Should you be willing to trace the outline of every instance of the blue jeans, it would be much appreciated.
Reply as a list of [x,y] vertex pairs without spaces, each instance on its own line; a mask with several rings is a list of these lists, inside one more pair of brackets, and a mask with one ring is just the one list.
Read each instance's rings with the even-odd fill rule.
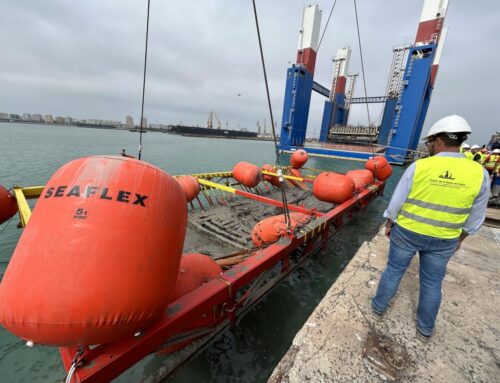
[[432,335],[435,324],[435,320],[440,306],[442,296],[441,291],[442,282],[445,276],[447,263],[458,247],[458,239],[442,239],[419,234],[405,229],[395,224],[390,233],[390,245],[386,270],[382,274],[377,290],[376,296],[372,299],[372,308],[379,313],[384,313],[390,301],[396,293],[401,279],[406,271],[414,255],[419,251],[420,259],[420,268],[419,272],[420,282],[419,301],[417,311],[417,325],[420,332],[428,336]]

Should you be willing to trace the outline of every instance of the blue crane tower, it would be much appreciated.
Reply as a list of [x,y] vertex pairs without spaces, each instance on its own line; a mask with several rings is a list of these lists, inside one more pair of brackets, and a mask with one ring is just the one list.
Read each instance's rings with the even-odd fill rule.
[[[447,29],[443,28],[444,19],[448,6],[448,0],[424,0],[420,21],[414,43],[394,48],[394,53],[386,94],[378,97],[353,97],[356,75],[348,74],[348,69],[350,58],[350,48],[340,48],[333,60],[334,64],[332,84],[330,90],[313,80],[321,17],[318,6],[305,7],[296,62],[288,69],[287,73],[280,140],[280,150],[285,151],[293,151],[301,147],[311,154],[362,160],[374,155],[385,155],[390,162],[396,164],[403,164],[413,159],[417,148],[434,86]],[[351,105],[362,103],[384,103],[381,126],[351,126],[347,124]],[[311,95],[313,90],[326,97],[319,139],[319,143],[306,145],[306,135]]]

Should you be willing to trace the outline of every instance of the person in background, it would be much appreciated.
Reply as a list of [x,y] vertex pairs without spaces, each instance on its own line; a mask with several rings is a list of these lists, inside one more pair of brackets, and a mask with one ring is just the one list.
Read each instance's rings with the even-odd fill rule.
[[472,160],[482,164],[483,158],[483,156],[481,152],[480,153],[480,149],[479,145],[473,145],[471,146]]
[[494,149],[491,154],[490,154],[485,157],[484,164],[485,169],[487,170],[490,175],[493,175],[498,167],[500,167],[500,149]]
[[409,166],[398,183],[388,207],[384,214],[387,219],[385,231],[390,240],[387,266],[380,279],[376,294],[372,301],[373,317],[381,321],[391,300],[395,295],[401,279],[405,273],[414,255],[418,252],[420,260],[420,281],[419,300],[417,310],[417,338],[425,342],[429,341],[433,334],[442,296],[441,289],[448,261],[459,248],[463,240],[469,235],[476,233],[484,221],[489,194],[490,184],[489,176],[479,163],[467,160],[459,151],[461,144],[471,132],[471,128],[465,119],[453,114],[438,121],[430,128],[425,140],[431,157],[418,160]]
[[460,153],[464,154],[465,157],[469,159],[472,159],[473,156],[470,150],[470,145],[466,143],[462,143],[461,147],[460,148]]

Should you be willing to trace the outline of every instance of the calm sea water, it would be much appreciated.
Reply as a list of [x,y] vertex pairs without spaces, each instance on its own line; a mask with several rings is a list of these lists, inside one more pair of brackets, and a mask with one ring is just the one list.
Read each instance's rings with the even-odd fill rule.
[[[390,195],[403,170],[395,167],[395,173],[388,183],[385,197],[377,199],[363,215],[357,217],[331,240],[323,251],[312,257],[303,266],[277,287],[258,305],[242,319],[237,327],[225,330],[201,353],[169,378],[166,382],[264,382],[290,346],[294,336],[363,242],[375,234]],[[65,163],[77,157],[100,154],[119,154],[123,147],[131,154],[137,155],[139,134],[131,132],[70,127],[0,123],[0,183],[8,188],[14,185],[43,185],[55,170]],[[159,133],[148,133],[143,136],[143,159],[174,175],[224,170],[230,170],[236,162],[247,161],[259,164],[274,162],[274,150],[272,142],[217,139],[189,138]],[[0,382],[54,382],[63,378],[65,374],[56,349],[39,346],[30,349],[21,341],[0,327]],[[17,227],[17,217],[0,226],[0,275],[3,275],[21,232]],[[158,367],[162,359],[156,356],[146,358],[120,377],[120,382],[134,382]],[[363,166],[358,162],[311,158],[307,166],[342,172]]]

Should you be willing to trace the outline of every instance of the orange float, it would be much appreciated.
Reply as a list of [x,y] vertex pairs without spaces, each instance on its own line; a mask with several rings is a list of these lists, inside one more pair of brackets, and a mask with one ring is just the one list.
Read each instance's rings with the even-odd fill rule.
[[[222,271],[221,267],[210,257],[199,253],[187,253],[182,256],[177,279],[175,287],[173,300],[174,300],[194,290],[211,279],[217,277]],[[191,322],[189,326],[182,330],[185,331],[207,326],[214,320],[214,314],[211,312],[199,316],[199,318]],[[168,354],[181,349],[195,340],[193,339],[189,339],[174,345],[165,347],[159,350],[156,354]]]
[[317,176],[313,184],[313,195],[319,200],[337,204],[341,204],[351,198],[352,198],[355,188],[354,181],[349,177],[345,175],[331,172],[323,172]]
[[392,167],[384,156],[376,156],[376,157],[369,158],[365,164],[365,168],[371,171],[378,180],[383,181],[391,176],[393,171]]
[[[272,216],[258,222],[254,227],[252,231],[252,240],[255,246],[260,246],[273,243],[279,240],[284,235],[287,233],[287,226],[285,222],[285,215],[278,215],[276,216]],[[311,217],[307,215],[299,213],[290,213],[290,218],[291,222],[290,226],[293,231],[310,221]]]
[[293,168],[298,169],[300,168],[307,162],[308,158],[308,154],[305,150],[301,149],[295,151],[292,155],[290,159],[290,163]]
[[[293,168],[289,168],[288,171],[288,175],[296,177],[302,178],[302,174],[301,174],[300,170]],[[288,179],[289,182],[294,186],[298,186],[297,181],[291,180],[293,179]]]
[[4,187],[0,184],[0,225],[15,215],[18,210],[17,203],[15,197]]
[[[280,185],[279,180],[277,176],[273,176],[264,174],[262,174],[262,179],[272,184],[273,186],[280,187]],[[262,167],[262,170],[271,172],[276,173],[276,171],[274,167],[272,165],[268,164],[264,164]]]
[[174,300],[194,290],[211,279],[219,275],[222,271],[221,267],[210,257],[206,255],[198,253],[187,253],[182,256],[179,269],[179,273],[177,279],[173,296],[173,300]]
[[253,164],[246,162],[238,162],[233,168],[233,178],[242,184],[250,188],[252,188],[256,186],[260,183],[261,179],[261,172],[259,167]]
[[354,183],[355,187],[356,190],[360,190],[366,188],[366,186],[372,184],[374,181],[374,177],[372,172],[368,170],[364,169],[358,169],[356,170],[352,170],[347,172],[346,175],[352,179]]
[[175,178],[175,179],[179,184],[181,187],[186,197],[187,201],[187,202],[191,202],[192,200],[196,198],[200,191],[200,186],[197,180],[194,176],[187,175],[185,176],[180,176]]
[[179,184],[161,169],[144,162],[120,156],[96,156],[74,160],[61,167],[49,180],[17,245],[0,286],[0,323],[17,336],[36,343],[59,346],[102,344],[125,338],[148,327],[164,312],[173,295],[181,257],[187,222],[186,199]]

